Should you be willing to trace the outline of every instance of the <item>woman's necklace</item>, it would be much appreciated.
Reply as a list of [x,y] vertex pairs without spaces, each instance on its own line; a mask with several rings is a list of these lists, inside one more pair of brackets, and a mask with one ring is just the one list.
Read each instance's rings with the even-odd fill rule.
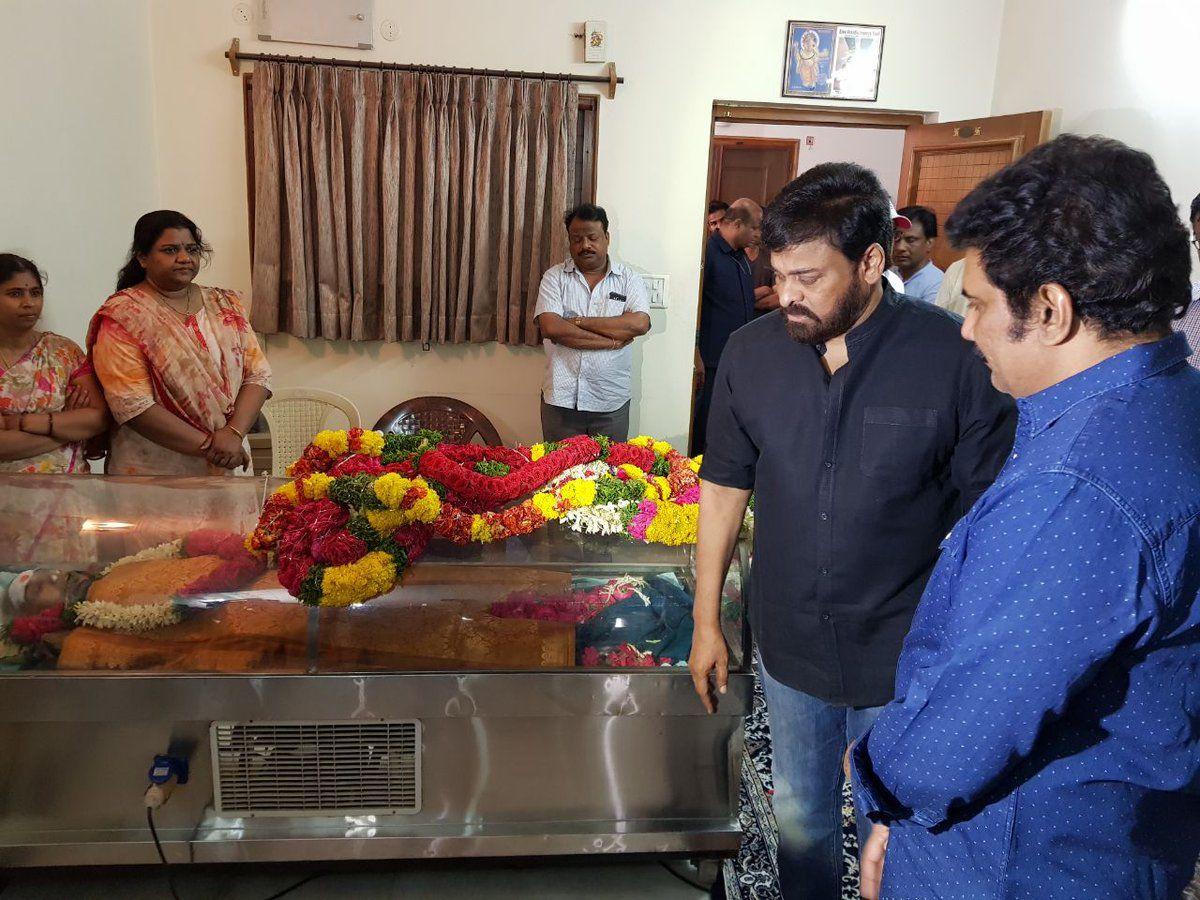
[[147,282],[158,296],[161,301],[173,312],[185,320],[191,319],[192,314],[191,305],[192,289],[192,285],[188,284],[184,290],[185,308],[181,311],[176,307],[174,302],[177,298],[170,297],[151,281],[147,278]]

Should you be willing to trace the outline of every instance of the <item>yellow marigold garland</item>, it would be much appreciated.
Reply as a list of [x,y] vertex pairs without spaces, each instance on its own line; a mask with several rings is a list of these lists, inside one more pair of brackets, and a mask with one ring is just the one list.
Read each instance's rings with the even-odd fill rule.
[[382,502],[390,509],[399,509],[403,500],[409,490],[416,482],[395,473],[387,473],[376,478],[373,485],[373,490],[376,496]]
[[309,500],[317,500],[325,498],[328,492],[328,488],[334,479],[323,473],[316,472],[311,474],[295,484],[299,485],[305,498]]
[[323,430],[314,437],[312,444],[333,457],[341,456],[349,450],[349,437],[346,431]]
[[663,501],[658,504],[656,515],[646,530],[646,538],[648,542],[673,546],[695,543],[697,538],[698,514],[699,508],[698,504],[683,505],[667,501]]
[[385,446],[384,437],[381,432],[373,431],[364,431],[358,439],[359,448],[358,452],[371,457],[379,457],[382,453]]
[[577,507],[590,506],[594,502],[596,494],[596,482],[588,479],[575,479],[562,486],[559,492],[562,499],[568,503],[572,508]]
[[545,492],[540,492],[533,495],[532,502],[535,508],[543,517],[549,521],[555,520],[560,517],[560,512],[557,499],[553,494]]
[[390,591],[396,582],[397,574],[393,557],[388,553],[377,551],[367,554],[357,561],[348,565],[327,567],[324,571],[322,579],[322,605],[342,607],[362,602]]

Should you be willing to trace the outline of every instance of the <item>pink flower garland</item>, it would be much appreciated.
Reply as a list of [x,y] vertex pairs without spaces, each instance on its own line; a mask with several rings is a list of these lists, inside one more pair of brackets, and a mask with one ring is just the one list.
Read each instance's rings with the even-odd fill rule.
[[639,540],[645,541],[647,530],[653,521],[657,512],[657,502],[650,500],[644,500],[639,503],[637,512],[631,521],[627,530],[630,535]]

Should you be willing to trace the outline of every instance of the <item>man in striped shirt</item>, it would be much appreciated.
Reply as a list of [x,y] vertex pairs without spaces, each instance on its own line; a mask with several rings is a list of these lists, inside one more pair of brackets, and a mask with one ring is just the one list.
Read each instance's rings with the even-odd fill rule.
[[542,389],[541,414],[544,441],[557,441],[578,434],[603,435],[620,442],[628,438],[631,391],[632,341],[650,331],[649,296],[640,274],[609,256],[608,219],[604,208],[584,203],[565,214],[571,258],[549,269],[542,278],[535,314],[547,356],[547,367]]
[[[1200,368],[1200,282],[1192,282],[1192,302],[1186,314],[1181,318],[1173,322],[1174,331],[1184,333],[1192,352],[1188,362],[1194,367]],[[1192,200],[1190,211],[1190,220],[1193,234],[1192,245],[1200,253],[1200,194]]]

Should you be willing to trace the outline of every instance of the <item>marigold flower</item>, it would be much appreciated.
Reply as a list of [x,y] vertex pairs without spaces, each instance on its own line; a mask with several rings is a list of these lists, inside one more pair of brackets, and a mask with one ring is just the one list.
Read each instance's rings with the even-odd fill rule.
[[349,439],[346,431],[323,430],[314,437],[312,444],[334,457],[344,455],[349,450]]
[[306,499],[313,500],[324,499],[327,495],[329,486],[332,482],[333,478],[323,473],[315,472],[303,479],[300,486]]
[[323,572],[321,605],[342,607],[362,602],[390,591],[396,583],[397,574],[393,557],[388,553],[377,551],[368,554],[356,562],[342,566],[330,566]]
[[376,497],[390,509],[395,510],[400,508],[407,492],[414,485],[411,480],[395,473],[387,473],[375,479],[373,489]]
[[358,440],[358,452],[371,457],[378,457],[382,454],[385,444],[383,434],[377,431],[364,431]]
[[561,497],[573,507],[590,506],[595,501],[596,493],[596,482],[588,479],[575,479],[562,486],[560,493]]

